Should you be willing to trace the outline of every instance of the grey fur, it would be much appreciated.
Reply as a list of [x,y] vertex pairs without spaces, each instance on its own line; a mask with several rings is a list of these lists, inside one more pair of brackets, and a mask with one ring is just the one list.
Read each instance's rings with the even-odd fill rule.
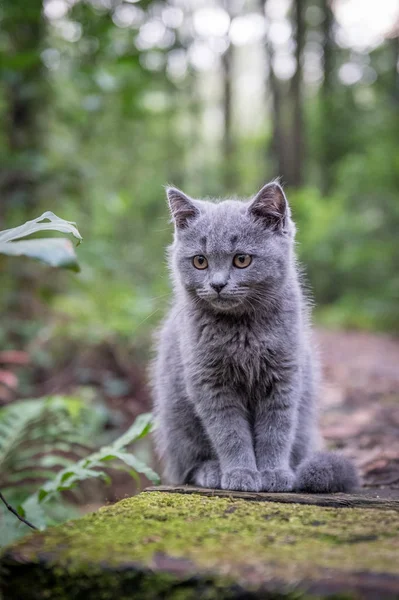
[[[157,421],[156,445],[163,462],[165,479],[174,484],[190,483],[207,487],[238,490],[287,491],[298,488],[316,492],[351,489],[358,482],[353,468],[345,459],[329,454],[315,455],[319,438],[316,424],[315,399],[318,375],[317,360],[312,349],[308,305],[301,289],[294,251],[295,228],[284,192],[276,182],[271,182],[248,202],[229,200],[217,203],[191,199],[177,189],[169,188],[167,192],[171,212],[175,225],[175,237],[169,253],[174,292],[172,307],[160,331],[153,371],[155,410]],[[252,263],[244,269],[232,265],[235,254],[252,255]],[[208,268],[198,269],[192,264],[195,255],[204,255],[208,261]]]
[[346,460],[344,461],[340,455],[332,452],[318,452],[299,465],[296,478],[296,486],[299,491],[315,493],[327,493],[344,492],[359,485],[359,479],[355,468],[352,463]]

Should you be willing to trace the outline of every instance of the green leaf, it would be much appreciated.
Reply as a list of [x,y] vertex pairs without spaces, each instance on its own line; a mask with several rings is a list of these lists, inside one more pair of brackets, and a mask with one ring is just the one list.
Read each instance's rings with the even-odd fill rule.
[[49,238],[47,239],[39,239],[0,243],[0,254],[11,256],[25,256],[39,260],[53,267],[70,269],[76,272],[80,271],[73,245],[70,240],[61,238]]
[[61,483],[63,483],[68,479],[73,476],[74,472],[72,471],[67,471],[66,473],[65,471],[61,478]]
[[157,473],[156,473],[149,467],[145,463],[138,459],[132,454],[123,452],[115,452],[115,457],[123,462],[130,467],[132,467],[135,471],[144,475],[152,482],[156,485],[160,483],[160,479]]
[[119,438],[113,443],[112,447],[116,449],[120,449],[125,446],[130,444],[144,437],[153,431],[154,425],[153,417],[152,413],[143,413],[137,417],[135,421],[131,427]]
[[47,211],[37,218],[26,222],[25,224],[18,227],[0,232],[0,243],[8,242],[26,237],[35,233],[46,230],[57,231],[64,233],[71,234],[81,242],[82,238],[74,223],[58,217],[50,211]]
[[36,219],[29,221],[18,227],[0,232],[0,254],[12,256],[25,256],[39,260],[54,267],[71,269],[75,271],[79,271],[77,259],[73,245],[70,240],[61,238],[43,238],[31,240],[20,240],[41,231],[57,231],[63,233],[72,235],[80,242],[82,238],[74,223],[61,219],[52,212],[48,211]]
[[44,500],[49,493],[44,489],[40,489],[38,493],[38,501],[41,502]]

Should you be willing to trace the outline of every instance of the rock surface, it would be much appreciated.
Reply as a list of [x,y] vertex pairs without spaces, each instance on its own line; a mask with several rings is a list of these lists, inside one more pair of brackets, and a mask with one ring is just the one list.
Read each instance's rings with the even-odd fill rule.
[[81,519],[27,537],[7,549],[0,560],[1,586],[4,600],[68,599],[101,600],[153,599],[182,600],[195,599],[286,599],[315,598],[355,599],[399,598],[399,498],[381,499],[371,506],[348,499],[331,506],[299,504],[292,493],[271,502],[263,494],[244,495],[229,493],[210,497],[210,490],[193,490],[185,494],[162,490],[147,492],[104,508]]

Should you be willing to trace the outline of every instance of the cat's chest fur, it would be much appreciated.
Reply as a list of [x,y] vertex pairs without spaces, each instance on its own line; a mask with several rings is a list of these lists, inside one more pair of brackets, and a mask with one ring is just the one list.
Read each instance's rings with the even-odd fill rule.
[[202,320],[194,325],[194,342],[191,354],[195,364],[201,367],[201,372],[211,381],[224,382],[241,389],[250,389],[262,387],[270,387],[275,379],[283,357],[275,333],[264,324],[237,318],[237,320]]

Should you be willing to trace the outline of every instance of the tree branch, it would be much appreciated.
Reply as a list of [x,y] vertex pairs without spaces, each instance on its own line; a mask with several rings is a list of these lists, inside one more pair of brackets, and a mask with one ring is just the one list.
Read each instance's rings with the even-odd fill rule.
[[37,527],[36,527],[28,521],[18,514],[18,512],[8,503],[0,491],[0,498],[3,502],[9,511],[13,514],[22,522],[27,525],[31,528],[37,531]]

